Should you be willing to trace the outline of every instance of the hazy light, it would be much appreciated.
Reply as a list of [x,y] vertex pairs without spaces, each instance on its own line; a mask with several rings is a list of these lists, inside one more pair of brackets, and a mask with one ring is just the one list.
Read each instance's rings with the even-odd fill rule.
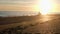
[[44,22],[45,22],[52,19],[51,16],[44,15],[43,17],[42,15],[41,21]]
[[40,9],[40,13],[43,15],[44,15],[48,14],[51,8],[52,8],[50,0],[41,0],[40,4],[39,2]]

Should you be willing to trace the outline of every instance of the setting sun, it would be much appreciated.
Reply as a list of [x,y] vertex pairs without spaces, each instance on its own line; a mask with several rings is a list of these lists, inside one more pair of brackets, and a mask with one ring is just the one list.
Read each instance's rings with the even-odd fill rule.
[[52,8],[50,0],[40,0],[39,4],[40,8],[40,13],[43,15],[45,15],[49,13],[49,12]]

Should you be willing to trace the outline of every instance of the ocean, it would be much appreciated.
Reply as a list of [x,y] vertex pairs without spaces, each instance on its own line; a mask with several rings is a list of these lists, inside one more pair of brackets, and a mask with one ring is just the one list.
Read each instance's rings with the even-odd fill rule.
[[35,11],[0,11],[0,16],[2,17],[13,16],[26,16],[37,15],[39,13]]

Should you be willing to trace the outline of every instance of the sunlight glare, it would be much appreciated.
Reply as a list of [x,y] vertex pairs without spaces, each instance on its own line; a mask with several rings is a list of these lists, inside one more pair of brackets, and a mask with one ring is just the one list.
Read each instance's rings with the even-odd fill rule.
[[48,14],[51,8],[51,4],[50,0],[41,0],[39,4],[40,6],[40,12],[43,16],[44,15]]

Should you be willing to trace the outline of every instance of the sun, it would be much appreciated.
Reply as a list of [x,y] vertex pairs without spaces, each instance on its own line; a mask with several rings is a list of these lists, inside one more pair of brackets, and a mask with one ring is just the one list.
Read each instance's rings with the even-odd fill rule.
[[51,8],[51,4],[50,0],[40,0],[39,4],[40,8],[40,12],[43,16],[44,15],[48,14],[50,10],[52,7]]
[[44,11],[40,12],[42,15],[47,15],[48,13],[48,11]]

